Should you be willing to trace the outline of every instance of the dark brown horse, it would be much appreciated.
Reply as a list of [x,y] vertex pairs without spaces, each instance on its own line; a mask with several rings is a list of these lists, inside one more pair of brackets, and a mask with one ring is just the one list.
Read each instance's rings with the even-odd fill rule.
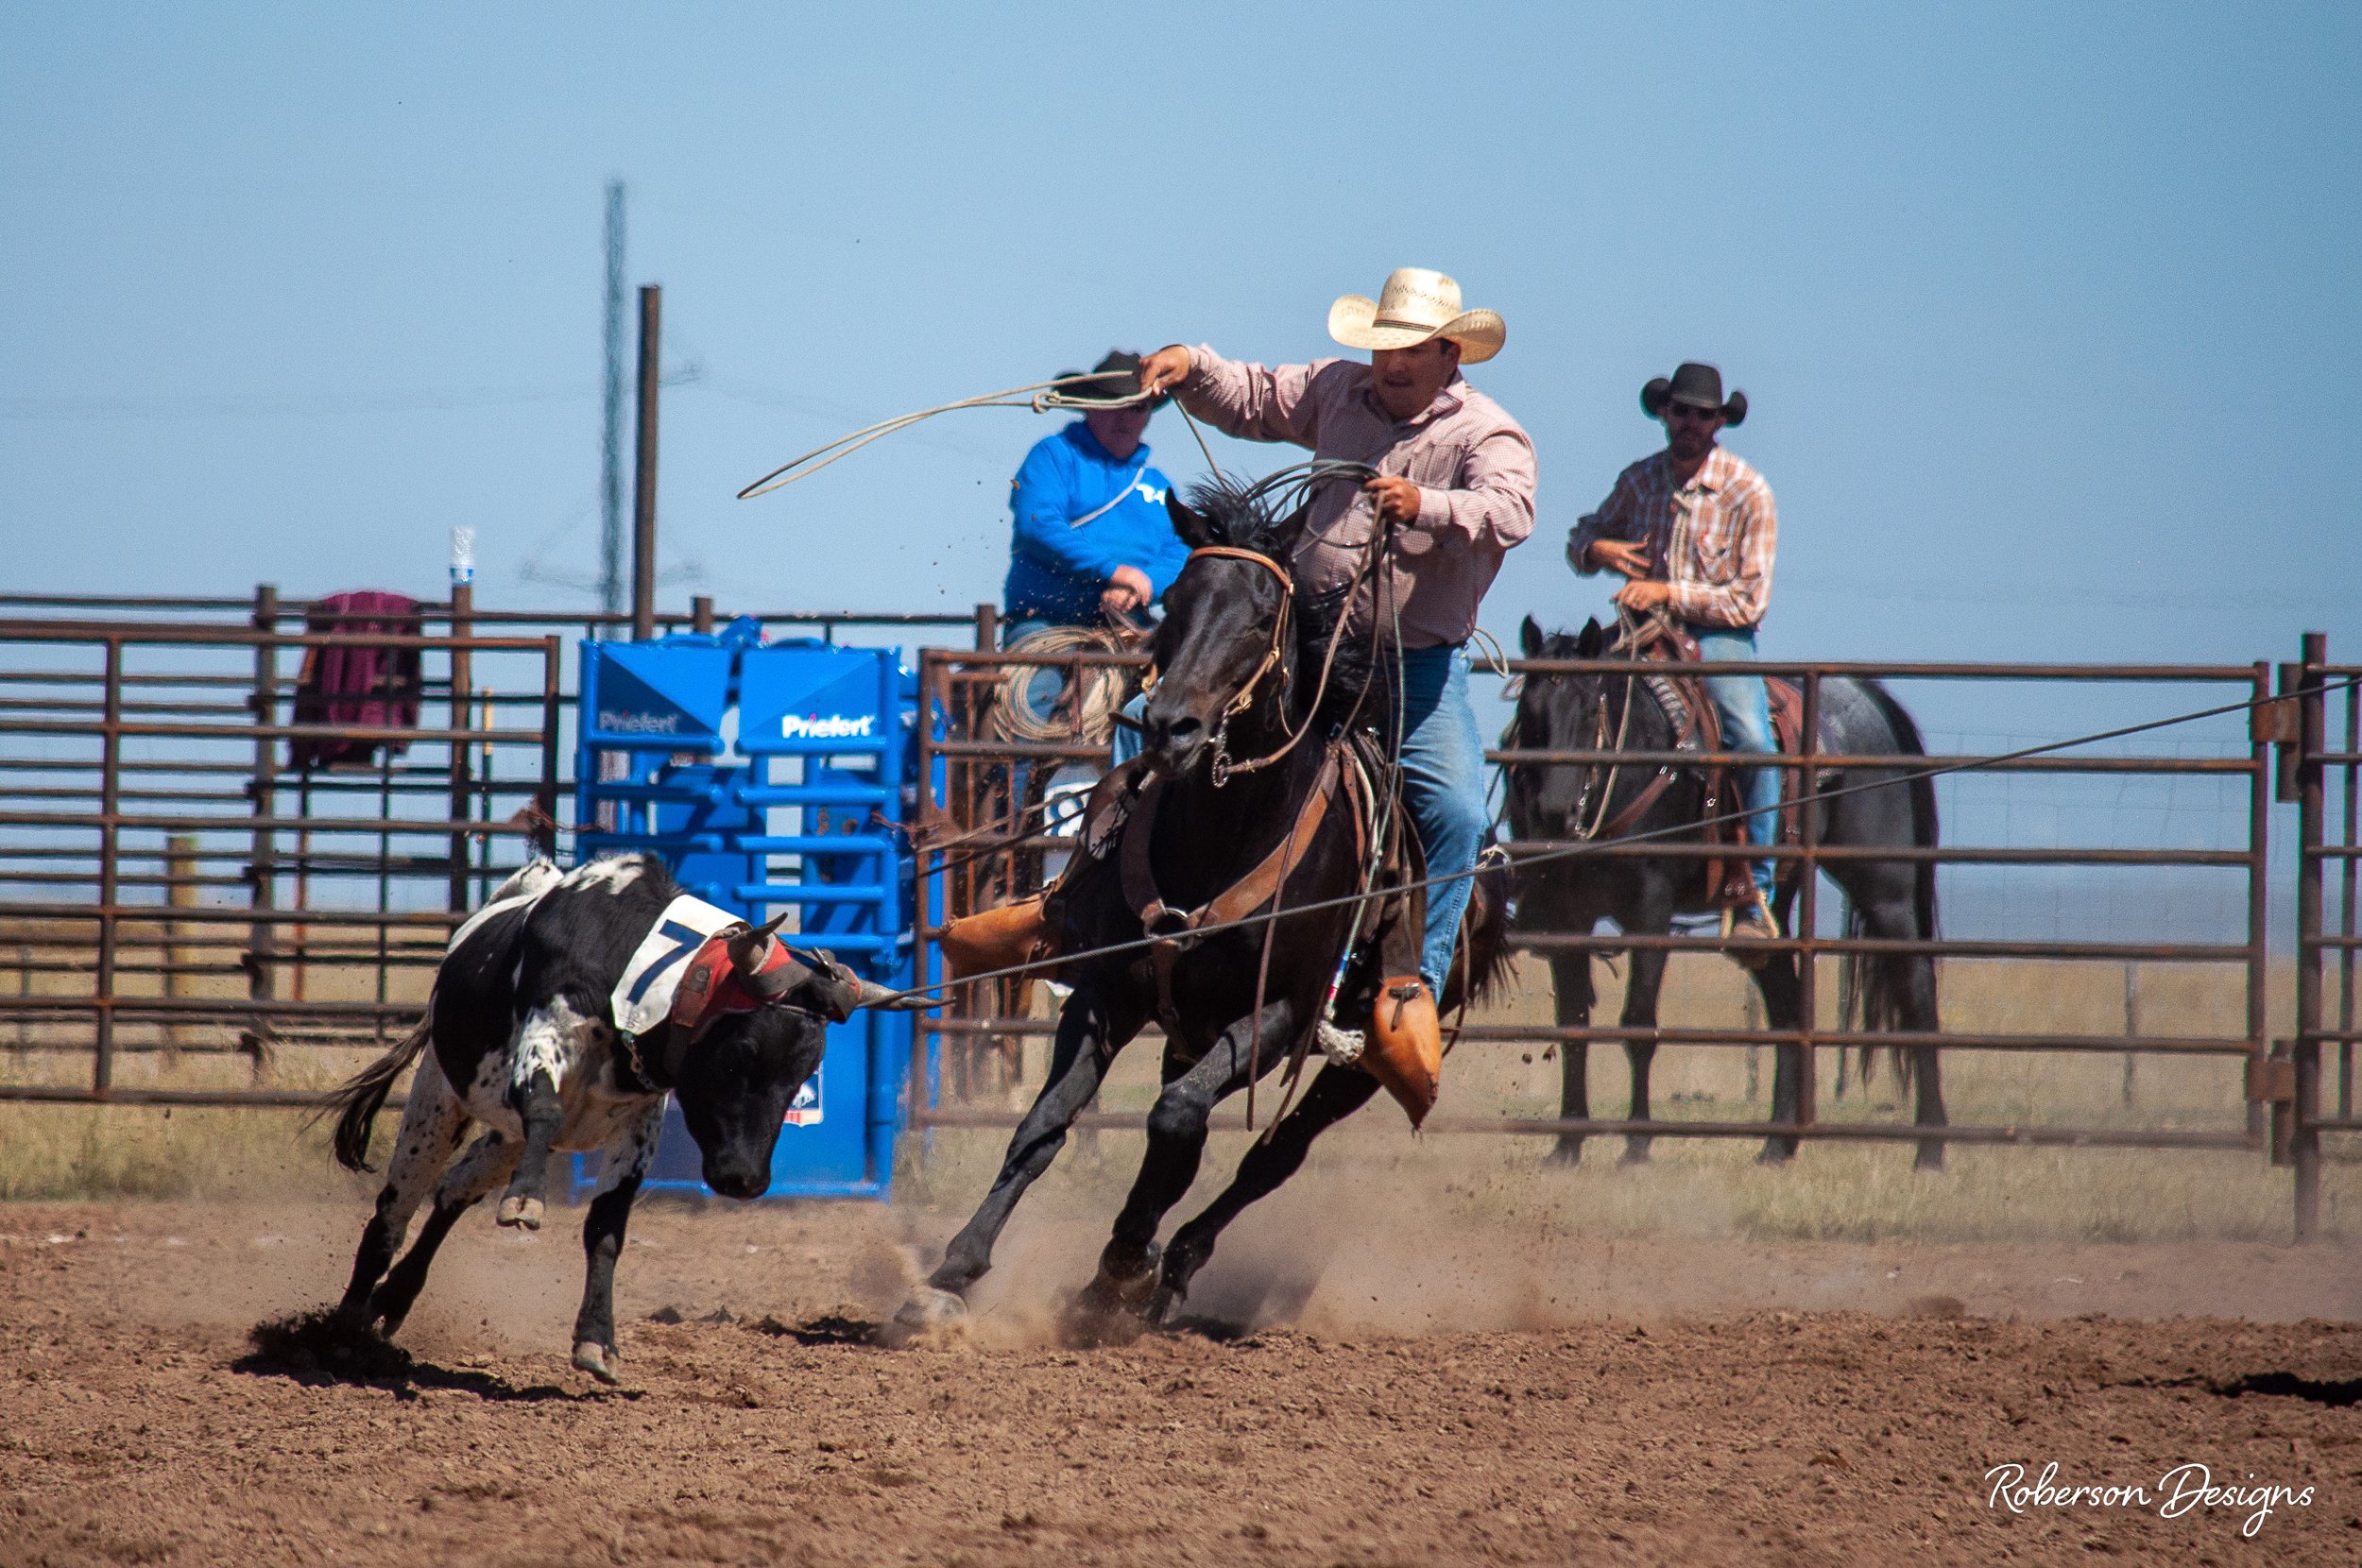
[[[1160,1223],[1196,1179],[1214,1105],[1297,1057],[1325,1015],[1352,1030],[1383,1014],[1389,978],[1415,975],[1424,913],[1423,865],[1405,813],[1380,789],[1377,811],[1363,812],[1341,782],[1355,722],[1387,724],[1393,707],[1364,648],[1330,662],[1341,595],[1322,603],[1299,590],[1287,567],[1306,512],[1278,516],[1268,490],[1214,486],[1168,503],[1176,531],[1193,553],[1170,591],[1155,647],[1157,682],[1144,713],[1145,754],[1101,787],[1085,834],[1104,836],[1097,857],[1077,856],[1047,909],[1072,990],[1062,1011],[1046,1084],[1013,1136],[994,1185],[920,1292],[897,1316],[902,1330],[929,1329],[963,1314],[965,1292],[990,1269],[993,1244],[1025,1189],[1050,1166],[1119,1051],[1153,1019],[1165,1028],[1163,1087],[1147,1119],[1147,1152],[1092,1280],[1076,1300],[1068,1327],[1081,1341],[1121,1337],[1174,1319],[1226,1223],[1295,1172],[1316,1135],[1367,1102],[1381,1084],[1365,1067],[1325,1059],[1291,1109],[1254,1145],[1228,1188],[1158,1250]],[[1481,872],[1444,1011],[1494,979],[1505,954],[1505,877]],[[1282,918],[1223,926],[1260,875],[1273,891],[1243,902]],[[1372,898],[1357,901],[1375,843],[1386,849]],[[1161,953],[1138,946],[1159,932],[1175,938]]]

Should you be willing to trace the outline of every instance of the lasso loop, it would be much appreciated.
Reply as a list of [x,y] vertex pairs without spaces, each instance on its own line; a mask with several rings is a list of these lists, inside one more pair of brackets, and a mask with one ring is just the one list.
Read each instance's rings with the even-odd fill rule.
[[1161,395],[1137,392],[1115,397],[1087,396],[1062,390],[1075,383],[1107,381],[1109,372],[1079,374],[1002,390],[900,416],[852,432],[804,453],[772,470],[736,493],[739,500],[751,500],[813,474],[880,438],[938,415],[970,408],[1026,408],[1037,413],[1057,409],[1092,410],[1132,407]]

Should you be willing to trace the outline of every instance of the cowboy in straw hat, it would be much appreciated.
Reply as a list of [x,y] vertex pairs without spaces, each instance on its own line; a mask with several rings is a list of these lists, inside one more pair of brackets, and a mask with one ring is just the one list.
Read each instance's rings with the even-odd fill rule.
[[1403,675],[1399,712],[1404,793],[1432,875],[1446,878],[1429,889],[1421,978],[1439,995],[1471,885],[1468,878],[1491,821],[1484,798],[1482,747],[1467,693],[1464,646],[1503,557],[1532,530],[1537,461],[1529,435],[1499,405],[1461,379],[1460,366],[1491,359],[1506,341],[1503,318],[1489,310],[1463,310],[1459,283],[1440,271],[1403,267],[1390,274],[1377,300],[1347,294],[1330,307],[1329,335],[1348,347],[1372,350],[1369,364],[1337,358],[1273,367],[1224,359],[1207,347],[1164,347],[1142,364],[1142,387],[1174,391],[1187,413],[1236,437],[1309,447],[1318,458],[1366,463],[1378,473],[1357,490],[1340,483],[1319,488],[1290,564],[1301,588],[1316,594],[1352,582],[1380,531],[1391,548],[1348,605],[1349,629],[1398,641]]
[[[1669,438],[1665,450],[1626,468],[1600,510],[1581,519],[1568,538],[1568,562],[1583,576],[1607,569],[1627,578],[1615,601],[1635,615],[1661,611],[1684,626],[1707,660],[1747,660],[1755,657],[1756,630],[1768,607],[1778,529],[1772,491],[1755,469],[1717,444],[1720,431],[1741,424],[1749,407],[1743,391],[1724,397],[1720,370],[1692,361],[1641,387],[1643,412],[1663,422]],[[1770,755],[1776,752],[1765,686],[1758,677],[1724,674],[1704,680],[1720,717],[1726,751]],[[1750,843],[1769,847],[1778,832],[1779,771],[1769,766],[1739,770]],[[1733,927],[1740,936],[1777,937],[1771,910],[1774,862],[1754,861],[1755,904]]]

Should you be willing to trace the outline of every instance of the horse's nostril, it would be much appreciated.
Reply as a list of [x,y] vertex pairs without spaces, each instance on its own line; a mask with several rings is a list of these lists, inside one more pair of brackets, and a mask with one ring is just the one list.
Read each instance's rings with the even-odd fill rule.
[[1173,741],[1186,741],[1192,739],[1202,732],[1203,725],[1200,720],[1192,716],[1183,715],[1167,724],[1165,732],[1167,739]]

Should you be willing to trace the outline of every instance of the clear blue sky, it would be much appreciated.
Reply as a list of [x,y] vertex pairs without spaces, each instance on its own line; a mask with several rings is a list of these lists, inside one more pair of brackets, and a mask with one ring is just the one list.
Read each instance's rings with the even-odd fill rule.
[[[1509,349],[1474,378],[1531,427],[1542,456],[1541,523],[1488,602],[1488,624],[1578,621],[1606,597],[1563,567],[1565,531],[1659,435],[1635,407],[1638,383],[1686,356],[1719,360],[1755,409],[1731,442],[1777,489],[1784,535],[1767,651],[1786,656],[2286,658],[2305,626],[2362,654],[2354,502],[2362,29],[2351,6],[1097,6],[1078,7],[522,7],[13,6],[0,20],[0,501],[18,589],[241,592],[266,576],[295,594],[369,585],[436,593],[451,524],[479,529],[485,602],[581,605],[589,596],[518,580],[524,559],[585,578],[595,571],[602,181],[631,184],[631,278],[666,285],[670,353],[704,377],[667,395],[661,510],[667,550],[727,606],[960,608],[996,594],[1006,546],[1005,478],[1048,422],[1018,412],[941,420],[763,502],[733,491],[786,456],[861,422],[1180,337],[1270,361],[1324,354],[1326,304],[1404,263],[1443,266],[1510,322]],[[1150,434],[1176,476],[1198,463],[1170,413]]]

